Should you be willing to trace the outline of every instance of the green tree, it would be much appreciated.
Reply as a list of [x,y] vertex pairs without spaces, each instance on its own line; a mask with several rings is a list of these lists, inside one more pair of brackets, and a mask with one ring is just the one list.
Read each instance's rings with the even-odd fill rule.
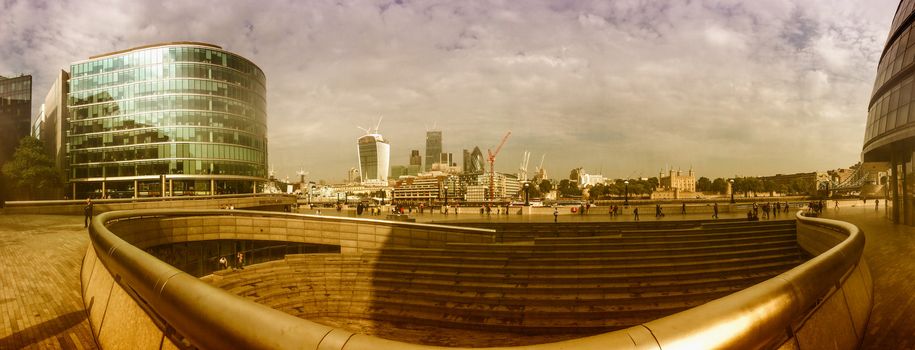
[[607,192],[607,187],[603,184],[597,184],[593,186],[592,186],[589,191],[591,199],[596,200],[606,196]]
[[543,179],[539,184],[537,187],[539,187],[540,192],[544,194],[549,192],[553,190],[553,185],[551,181],[547,179]]
[[726,193],[727,189],[727,182],[725,179],[721,178],[716,178],[711,184],[710,190],[714,192],[721,193]]
[[711,191],[712,189],[712,182],[709,178],[705,177],[700,177],[697,181],[696,186],[696,190],[700,192],[704,192]]
[[660,183],[658,178],[656,177],[652,177],[648,179],[646,184],[645,185],[647,192],[645,193],[649,193],[653,191],[659,187]]
[[561,196],[577,196],[581,195],[581,190],[572,182],[568,179],[564,179],[559,182],[557,189]]
[[15,198],[29,200],[49,197],[53,191],[60,188],[64,181],[64,175],[62,171],[55,167],[54,163],[44,151],[43,142],[29,135],[21,140],[13,155],[12,159],[2,166],[2,172]]

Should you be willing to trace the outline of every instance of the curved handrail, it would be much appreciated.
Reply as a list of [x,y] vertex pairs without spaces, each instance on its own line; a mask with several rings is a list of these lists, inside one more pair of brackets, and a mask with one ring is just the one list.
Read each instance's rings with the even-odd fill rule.
[[[375,221],[389,225],[444,227],[461,230],[466,229],[448,226],[347,218],[247,211],[191,210],[133,210],[103,213],[95,217],[90,228],[90,239],[99,259],[117,281],[136,293],[130,295],[148,305],[150,310],[198,348],[297,348],[372,349],[387,348],[410,349],[455,349],[403,343],[332,328],[290,315],[221,290],[182,272],[124,241],[106,227],[108,223],[133,217],[211,215],[294,217],[338,221]],[[787,272],[741,291],[682,312],[623,330],[555,343],[516,347],[511,349],[571,349],[641,348],[686,349],[736,348],[747,349],[777,347],[792,336],[790,330],[816,310],[820,302],[858,265],[863,252],[864,234],[854,225],[838,221],[805,217],[798,211],[796,223],[832,230],[849,236],[834,247]]]

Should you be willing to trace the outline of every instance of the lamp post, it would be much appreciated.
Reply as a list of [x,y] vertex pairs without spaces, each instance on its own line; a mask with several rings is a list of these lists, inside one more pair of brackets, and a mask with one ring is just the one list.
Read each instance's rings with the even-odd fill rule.
[[629,181],[627,180],[624,181],[625,186],[625,190],[624,205],[627,206],[629,205],[628,200],[628,191]]
[[523,185],[525,193],[525,206],[529,206],[529,193],[530,183],[529,181],[525,181]]
[[733,204],[735,203],[734,196],[735,189],[734,188],[734,179],[729,179],[729,182],[731,186],[731,196],[730,203]]

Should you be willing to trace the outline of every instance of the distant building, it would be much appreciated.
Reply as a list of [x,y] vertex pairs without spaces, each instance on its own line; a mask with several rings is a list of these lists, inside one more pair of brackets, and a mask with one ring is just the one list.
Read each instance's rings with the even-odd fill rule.
[[10,160],[19,142],[22,138],[30,135],[31,126],[32,82],[32,75],[23,75],[15,78],[7,78],[0,75],[0,167]]
[[424,171],[432,171],[432,165],[436,163],[441,163],[442,143],[442,131],[426,131],[426,145],[425,160]]
[[582,188],[586,188],[586,187],[604,183],[606,179],[603,175],[593,174],[587,174],[582,169],[579,173],[579,186]]
[[484,159],[482,153],[478,147],[474,147],[473,151],[463,150],[463,173],[482,173],[484,170]]
[[35,137],[43,141],[47,153],[54,162],[56,167],[62,170],[67,170],[67,158],[66,133],[69,127],[68,122],[69,118],[67,106],[67,97],[69,90],[69,75],[66,71],[60,70],[54,83],[46,96],[38,118],[34,124],[34,133]]
[[422,166],[422,157],[419,150],[411,150],[409,165]]
[[[493,180],[493,201],[498,202],[503,202],[510,201],[517,198],[521,190],[522,186],[516,174],[508,174],[496,172]],[[468,183],[466,187],[466,201],[480,203],[489,201],[490,181],[490,174],[486,173],[469,177]]]
[[401,165],[397,165],[395,166],[391,166],[390,171],[390,178],[394,179],[398,179],[402,176],[407,176],[408,174],[408,167],[406,166]]
[[375,133],[367,134],[357,139],[357,154],[359,161],[359,170],[362,182],[373,181],[387,181],[389,173],[390,151],[390,146],[388,142],[383,139],[382,135]]
[[347,171],[346,183],[349,184],[360,182],[361,182],[361,178],[359,169],[357,168],[350,168],[348,172]]
[[830,175],[826,172],[809,172],[805,173],[785,174],[778,174],[771,176],[762,176],[758,178],[762,181],[772,183],[779,193],[783,191],[788,192],[798,191],[810,195],[815,194],[822,183],[829,181]]
[[669,169],[666,177],[662,170],[659,174],[659,188],[654,191],[651,195],[650,199],[671,199],[692,198],[696,196],[696,178],[691,168],[685,175],[679,170]]

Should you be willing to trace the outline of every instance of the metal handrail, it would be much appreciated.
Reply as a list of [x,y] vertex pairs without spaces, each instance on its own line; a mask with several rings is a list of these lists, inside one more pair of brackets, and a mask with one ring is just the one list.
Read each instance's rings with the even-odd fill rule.
[[[104,213],[95,217],[90,228],[90,238],[98,258],[119,283],[152,312],[194,345],[201,348],[245,348],[270,349],[310,348],[365,349],[393,348],[406,349],[446,349],[439,347],[402,343],[336,329],[298,318],[219,289],[182,272],[124,241],[105,227],[108,223],[133,217],[215,215],[287,217],[339,221],[358,221],[388,225],[444,228],[471,233],[483,233],[493,231],[446,226],[349,218],[243,211],[197,210],[132,210]],[[819,304],[858,264],[863,252],[864,236],[854,225],[838,221],[803,217],[799,211],[796,215],[798,224],[826,228],[849,235],[846,239],[822,254],[778,276],[741,291],[682,312],[623,330],[555,343],[516,347],[510,349],[572,349],[643,348],[686,349],[738,348],[742,349],[775,348],[791,337],[792,330],[817,310]]]

